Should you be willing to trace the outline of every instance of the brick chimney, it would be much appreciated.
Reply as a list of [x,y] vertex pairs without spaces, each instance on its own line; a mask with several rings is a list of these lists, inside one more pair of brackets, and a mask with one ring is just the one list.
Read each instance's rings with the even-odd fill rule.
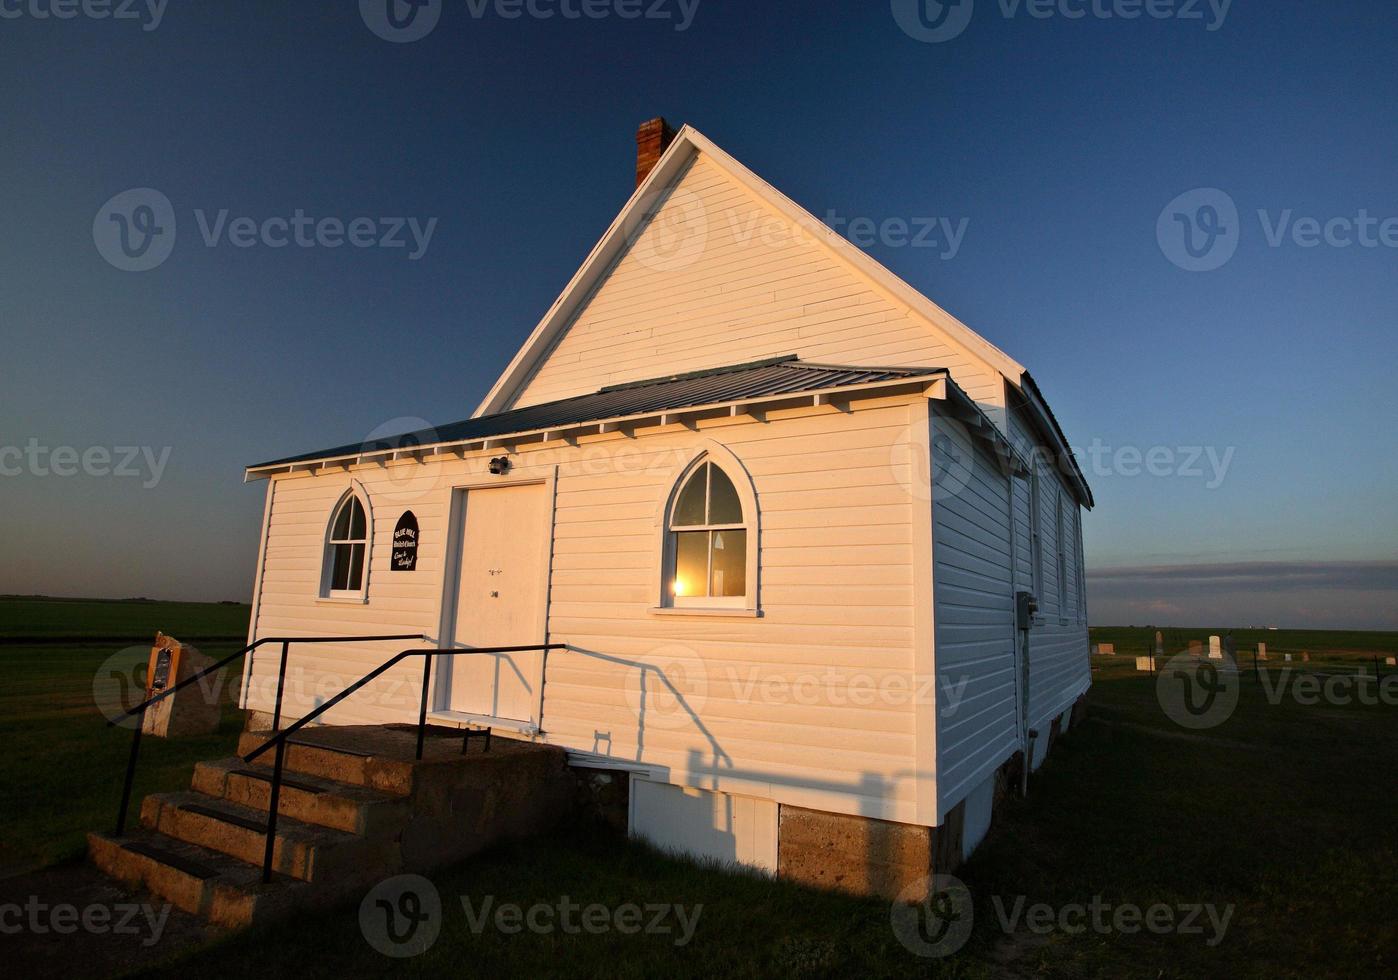
[[643,183],[675,138],[676,132],[661,116],[642,123],[637,132],[637,157],[636,182],[637,188]]

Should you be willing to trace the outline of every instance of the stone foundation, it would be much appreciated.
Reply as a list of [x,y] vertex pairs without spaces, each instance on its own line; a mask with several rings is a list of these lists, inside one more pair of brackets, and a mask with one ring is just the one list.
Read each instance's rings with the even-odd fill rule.
[[[779,807],[778,846],[778,876],[815,887],[892,900],[898,898],[918,900],[927,896],[907,893],[906,888],[937,873],[955,873],[965,859],[966,799],[951,808],[941,826],[929,827],[783,805]],[[991,827],[1004,802],[1019,791],[1025,759],[1022,752],[1016,752],[995,771],[991,793]],[[1086,698],[1084,694],[1067,712],[1054,718],[1049,726],[1046,754],[1064,732],[1063,717],[1068,717],[1067,729],[1076,728],[1086,718]]]

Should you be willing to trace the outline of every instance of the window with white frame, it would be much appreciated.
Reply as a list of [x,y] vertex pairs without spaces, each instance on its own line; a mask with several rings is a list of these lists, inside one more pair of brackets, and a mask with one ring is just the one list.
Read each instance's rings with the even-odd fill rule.
[[369,537],[369,524],[366,509],[358,494],[352,491],[342,499],[332,517],[327,536],[323,565],[321,596],[332,598],[363,598],[367,586],[366,571]]
[[664,584],[666,603],[674,607],[742,607],[752,604],[747,600],[754,585],[749,574],[750,523],[752,515],[746,514],[741,497],[729,475],[708,457],[704,457],[682,477],[667,514]]
[[1077,585],[1077,621],[1081,624],[1086,624],[1085,567],[1085,560],[1082,531],[1082,510],[1075,504],[1073,508],[1075,531],[1075,554],[1076,562],[1075,566]]
[[1069,544],[1064,516],[1064,503],[1062,490],[1060,486],[1055,492],[1056,512],[1056,525],[1057,581],[1059,614],[1062,624],[1068,621],[1072,593],[1069,588],[1069,582],[1067,573]]
[[1032,587],[1041,604],[1044,600],[1044,588],[1042,532],[1042,509],[1041,486],[1036,464],[1031,476],[1030,483],[1031,556],[1033,565]]

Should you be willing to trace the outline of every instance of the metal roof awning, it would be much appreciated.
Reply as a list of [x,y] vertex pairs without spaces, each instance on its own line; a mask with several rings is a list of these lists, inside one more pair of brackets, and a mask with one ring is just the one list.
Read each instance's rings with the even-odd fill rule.
[[276,472],[412,457],[421,458],[476,449],[491,449],[507,442],[545,441],[579,434],[585,426],[595,432],[615,431],[623,425],[664,424],[678,420],[678,412],[688,417],[708,413],[740,415],[758,406],[807,400],[814,404],[859,393],[942,385],[955,391],[965,403],[974,405],[952,382],[943,368],[880,368],[837,366],[802,362],[795,355],[605,387],[597,392],[363,443],[349,444],[248,466],[247,479],[269,476]]

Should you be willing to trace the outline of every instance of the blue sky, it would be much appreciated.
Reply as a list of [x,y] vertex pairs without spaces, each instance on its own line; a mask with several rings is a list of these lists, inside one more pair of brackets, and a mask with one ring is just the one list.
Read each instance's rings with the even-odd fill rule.
[[[1391,373],[1398,352],[1398,249],[1382,240],[1383,221],[1398,216],[1398,7],[1366,1],[1157,3],[1178,16],[1129,18],[1131,0],[1037,6],[980,0],[959,37],[928,44],[899,25],[917,5],[645,1],[668,16],[626,18],[627,0],[595,1],[593,19],[565,17],[581,0],[534,0],[553,18],[482,0],[445,0],[427,36],[389,44],[369,28],[355,0],[299,5],[157,1],[128,7],[133,17],[46,17],[54,0],[3,1],[0,20],[0,447],[107,448],[117,457],[99,476],[0,455],[0,592],[245,599],[250,594],[263,487],[241,485],[241,466],[321,446],[354,441],[397,418],[443,423],[467,416],[631,192],[636,124],[654,115],[690,122],[818,216],[947,220],[965,229],[955,253],[876,239],[869,252],[1031,369],[1080,453],[1095,445],[1103,466],[1088,471],[1099,507],[1085,522],[1094,621],[1398,627],[1398,450]],[[415,217],[432,235],[425,249],[207,246],[196,217]],[[165,262],[147,272],[122,271],[102,257],[92,229],[114,195],[153,188],[171,202],[179,233]],[[1204,224],[1197,188],[1218,188],[1237,209],[1235,252],[1219,269],[1188,273],[1168,235],[1176,212]],[[1130,452],[1158,452],[1153,475]],[[120,447],[148,448],[122,469]],[[1211,566],[1249,566],[1221,579]]]

